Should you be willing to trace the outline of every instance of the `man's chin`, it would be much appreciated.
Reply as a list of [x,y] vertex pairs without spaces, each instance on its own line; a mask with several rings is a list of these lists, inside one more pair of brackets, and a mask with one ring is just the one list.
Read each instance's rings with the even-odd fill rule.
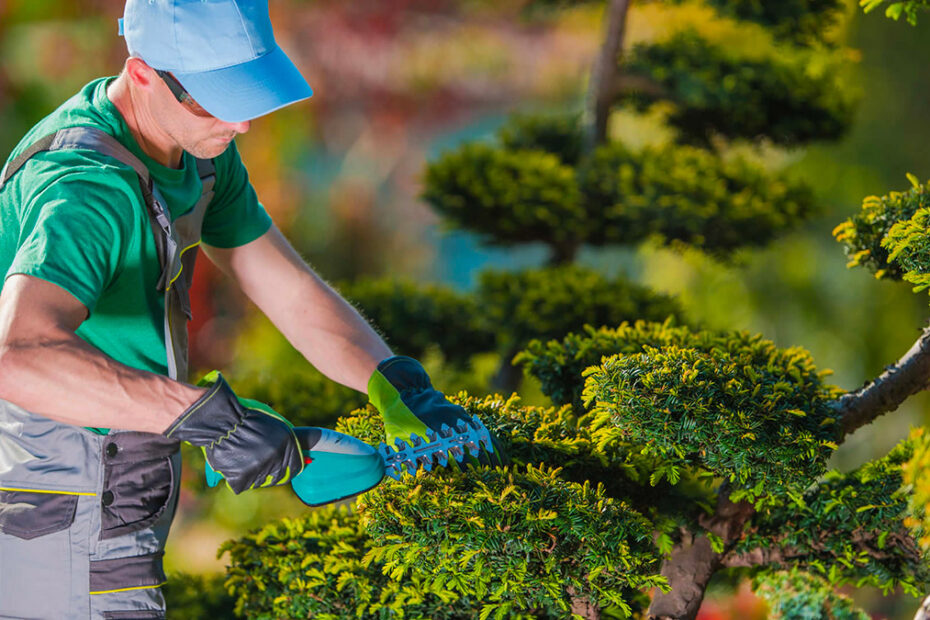
[[229,147],[232,141],[231,139],[221,138],[214,138],[200,143],[190,149],[186,149],[190,154],[199,159],[212,159],[224,153]]

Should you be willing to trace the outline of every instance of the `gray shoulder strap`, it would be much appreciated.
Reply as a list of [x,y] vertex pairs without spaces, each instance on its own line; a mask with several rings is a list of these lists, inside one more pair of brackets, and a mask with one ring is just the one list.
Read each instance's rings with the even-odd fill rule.
[[[43,137],[32,144],[16,157],[9,161],[0,173],[0,189],[38,152],[68,149],[81,149],[92,150],[113,158],[133,168],[139,179],[140,188],[147,208],[162,268],[166,268],[166,240],[172,237],[171,223],[163,205],[155,198],[150,174],[143,162],[112,136],[95,127],[79,126],[62,129]],[[200,201],[208,203],[212,200],[215,175],[215,165],[211,159],[197,159],[198,174],[201,178],[203,189]]]

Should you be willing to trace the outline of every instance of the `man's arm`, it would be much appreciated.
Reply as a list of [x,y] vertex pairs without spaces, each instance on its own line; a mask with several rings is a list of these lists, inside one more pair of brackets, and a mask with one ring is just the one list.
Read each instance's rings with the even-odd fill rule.
[[86,307],[61,287],[32,276],[12,275],[6,281],[0,294],[0,398],[54,420],[81,426],[112,428],[161,433],[206,391],[156,374],[131,368],[115,361],[78,337],[74,332],[88,315]]
[[320,278],[297,253],[273,224],[269,231],[251,243],[233,249],[204,248],[210,259],[223,271],[235,279],[249,298],[263,311],[289,341],[315,367],[332,380],[366,393],[369,380],[379,362],[392,355],[390,349],[359,313]]

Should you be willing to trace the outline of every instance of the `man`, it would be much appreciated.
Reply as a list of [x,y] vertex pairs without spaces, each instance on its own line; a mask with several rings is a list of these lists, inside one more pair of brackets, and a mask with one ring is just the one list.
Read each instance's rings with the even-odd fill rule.
[[12,153],[0,178],[0,271],[6,277],[0,289],[0,618],[164,618],[162,555],[177,498],[179,440],[202,448],[208,462],[236,492],[290,481],[303,469],[303,459],[292,426],[269,410],[240,403],[221,376],[204,388],[187,384],[186,320],[190,318],[187,292],[197,246],[244,290],[315,367],[334,380],[369,394],[383,415],[390,438],[461,420],[465,413],[434,390],[419,363],[393,354],[372,328],[306,265],[278,231],[258,201],[233,141],[257,117],[311,96],[310,87],[274,41],[266,0],[128,0],[121,26],[130,54],[119,77],[93,81],[30,131]]

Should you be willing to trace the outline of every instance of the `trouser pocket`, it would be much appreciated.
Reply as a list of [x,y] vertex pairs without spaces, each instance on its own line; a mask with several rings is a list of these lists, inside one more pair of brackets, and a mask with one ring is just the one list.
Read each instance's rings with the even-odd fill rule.
[[71,564],[72,556],[70,527],[74,520],[78,497],[73,495],[44,492],[2,490],[0,494],[0,617],[27,618],[66,618],[70,612],[73,573]]
[[125,432],[110,435],[104,443],[103,451],[104,483],[101,495],[101,539],[113,538],[144,529],[155,523],[164,513],[171,501],[176,477],[172,457],[178,450],[178,442],[150,433]]

